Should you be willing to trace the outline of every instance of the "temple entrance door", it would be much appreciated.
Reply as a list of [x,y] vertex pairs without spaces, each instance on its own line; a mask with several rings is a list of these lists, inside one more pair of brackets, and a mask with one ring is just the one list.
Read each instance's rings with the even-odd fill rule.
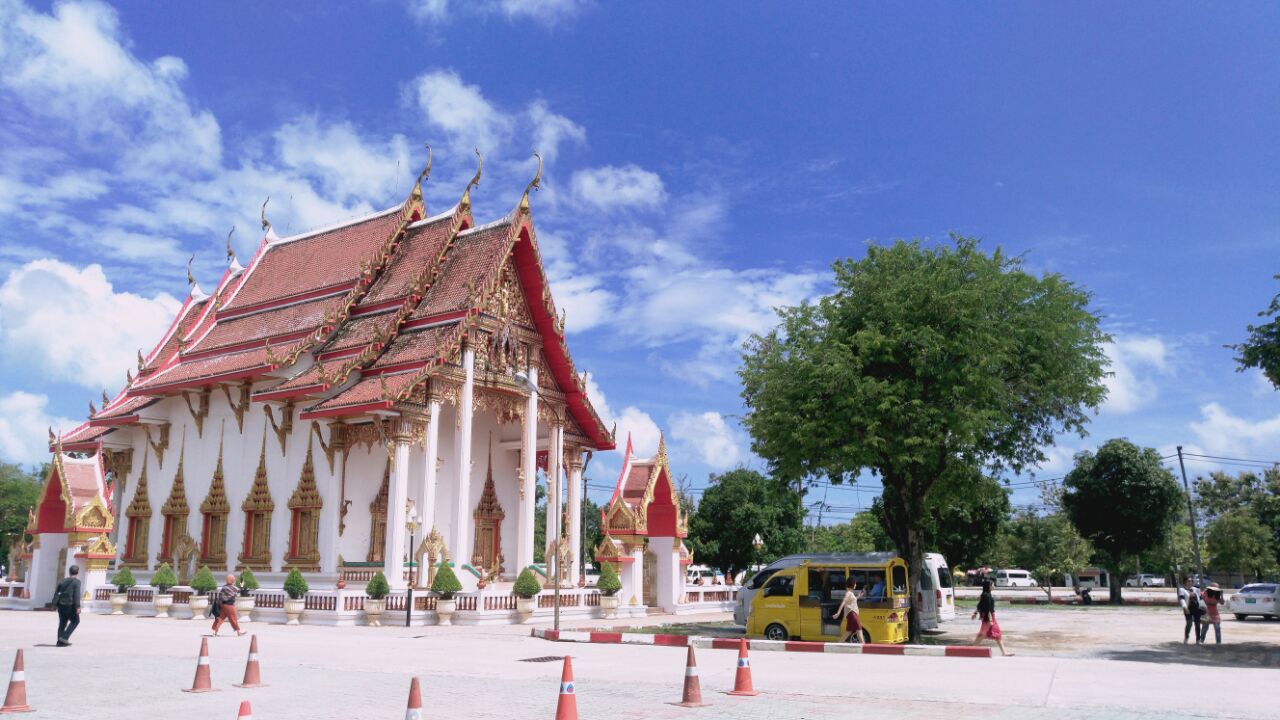
[[651,551],[645,550],[643,561],[643,592],[644,604],[648,606],[657,606],[657,559],[655,554]]
[[477,516],[476,521],[472,566],[483,572],[494,568],[498,555],[500,538],[499,520],[493,517]]

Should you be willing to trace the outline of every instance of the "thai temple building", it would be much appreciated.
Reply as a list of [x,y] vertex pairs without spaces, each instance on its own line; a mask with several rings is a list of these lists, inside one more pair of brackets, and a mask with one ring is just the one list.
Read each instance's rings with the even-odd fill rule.
[[[472,217],[470,197],[480,170],[452,207],[429,216],[421,193],[431,163],[402,203],[382,212],[291,237],[278,237],[263,210],[263,238],[252,260],[243,266],[227,244],[227,269],[209,293],[188,274],[189,294],[168,331],[121,374],[125,387],[90,408],[87,421],[64,435],[49,434],[54,463],[22,563],[39,585],[56,581],[70,561],[102,570],[108,558],[131,568],[142,583],[164,561],[185,581],[202,565],[217,573],[251,568],[264,588],[279,588],[285,572],[297,567],[315,589],[365,580],[381,569],[393,587],[405,588],[411,556],[424,571],[413,580],[425,588],[439,562],[452,562],[466,590],[507,582],[535,562],[535,483],[546,477],[548,551],[561,553],[565,588],[578,585],[583,467],[592,453],[615,448],[614,434],[594,409],[565,340],[565,325],[544,271],[529,200],[542,168],[509,215],[481,225]],[[646,505],[650,530],[670,531],[666,481]],[[633,503],[631,483],[623,497]]]

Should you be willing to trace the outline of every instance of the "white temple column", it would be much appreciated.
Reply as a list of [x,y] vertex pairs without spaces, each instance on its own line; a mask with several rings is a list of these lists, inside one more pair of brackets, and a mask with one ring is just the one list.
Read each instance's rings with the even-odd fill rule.
[[439,438],[439,419],[441,408],[441,401],[433,396],[429,401],[429,409],[428,424],[426,429],[425,448],[424,479],[422,493],[419,504],[419,512],[422,525],[422,536],[424,537],[437,528],[436,515],[436,503],[438,472]]
[[577,586],[580,574],[581,552],[581,526],[583,458],[581,448],[571,447],[566,455],[566,465],[568,472],[567,505],[569,526],[568,533],[571,556],[568,576],[570,585]]
[[[534,562],[534,519],[536,490],[538,402],[538,393],[530,391],[527,399],[522,429],[522,443],[520,477],[520,497],[517,532],[517,562],[513,573],[517,575]],[[538,378],[536,365],[528,368],[528,376],[533,386],[537,386]]]
[[[339,571],[337,566],[339,550],[339,519],[341,501],[340,478],[342,458],[344,449],[343,424],[336,422],[328,424],[329,433],[328,446],[333,458],[332,464],[325,455],[318,460],[316,467],[324,469],[328,473],[321,495],[323,499],[317,538],[320,550],[321,573],[337,575]],[[228,558],[230,565],[234,556],[228,553]]]
[[[463,365],[465,373],[465,381],[461,389],[457,410],[459,425],[455,434],[456,447],[455,454],[458,464],[458,474],[455,497],[455,514],[453,524],[453,537],[448,545],[454,561],[459,568],[470,561],[472,553],[472,544],[470,490],[472,468],[471,456],[472,442],[474,375],[474,350],[467,346],[463,352]],[[461,580],[464,573],[458,572]]]
[[404,575],[404,563],[407,534],[405,513],[407,501],[410,439],[406,433],[396,432],[394,436],[394,445],[393,465],[388,494],[386,540],[384,552],[384,573],[390,585],[394,588],[404,588],[408,585]]
[[[550,434],[548,469],[548,486],[547,529],[548,545],[553,541],[559,541],[563,535],[562,513],[563,512],[563,426],[558,419],[551,425]],[[557,572],[552,566],[551,559],[547,557],[548,573]]]

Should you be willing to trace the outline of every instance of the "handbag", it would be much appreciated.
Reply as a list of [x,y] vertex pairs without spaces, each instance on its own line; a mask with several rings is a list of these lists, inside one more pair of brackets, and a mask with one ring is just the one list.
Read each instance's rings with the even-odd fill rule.
[[210,604],[210,617],[214,618],[218,618],[221,614],[223,601],[222,601],[220,592],[215,592],[212,602]]
[[987,636],[993,639],[998,639],[1003,635],[996,619],[995,612],[991,613],[990,625]]

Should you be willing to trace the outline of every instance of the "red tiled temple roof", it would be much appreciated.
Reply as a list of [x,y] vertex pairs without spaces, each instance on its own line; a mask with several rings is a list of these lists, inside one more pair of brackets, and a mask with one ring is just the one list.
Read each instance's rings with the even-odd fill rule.
[[451,212],[410,227],[390,263],[362,300],[361,305],[366,306],[407,296],[410,287],[422,271],[437,260],[451,236],[456,214]]
[[[427,362],[435,359],[439,348],[436,340],[440,337],[434,328],[430,330],[409,331],[397,336],[373,364],[372,368],[381,368],[405,363],[418,362]],[[441,328],[438,332],[443,333],[448,328]]]
[[361,260],[368,260],[388,237],[399,221],[400,205],[389,210],[340,226],[276,241],[269,244],[249,269],[241,287],[222,311],[227,312],[293,296],[336,285],[354,283],[359,276]]
[[385,399],[384,394],[394,396],[414,385],[419,373],[410,371],[400,373],[364,378],[345,390],[309,409],[303,418],[342,414],[355,408],[374,409],[389,409],[394,405],[394,401]]
[[507,255],[506,249],[512,232],[512,220],[508,218],[499,222],[459,233],[453,249],[450,253],[441,271],[441,276],[429,290],[413,315],[414,320],[468,309],[469,292],[474,288],[477,292],[484,289],[485,280],[492,280],[500,270]]
[[[266,346],[260,346],[251,349],[182,362],[136,383],[130,390],[130,394],[134,394],[172,390],[199,385],[203,381],[239,379],[270,370],[274,366],[269,360]],[[272,348],[273,355],[283,358],[300,344],[296,342]]]
[[383,312],[351,318],[338,329],[320,352],[325,354],[364,346],[373,341],[377,330],[389,323],[395,312],[394,309]]
[[131,416],[135,412],[155,402],[158,398],[142,395],[132,396],[122,393],[107,406],[94,415],[90,420],[95,424],[115,424],[107,421],[114,421]]
[[188,348],[185,354],[194,355],[247,342],[258,341],[275,336],[312,330],[320,326],[326,312],[336,313],[345,301],[345,295],[337,295],[288,305],[278,308],[218,321],[206,337],[199,339],[195,345]]
[[108,426],[96,427],[86,422],[69,432],[62,434],[59,440],[65,450],[78,452],[83,451],[91,451],[95,449],[98,440],[103,436],[113,431],[114,428]]

